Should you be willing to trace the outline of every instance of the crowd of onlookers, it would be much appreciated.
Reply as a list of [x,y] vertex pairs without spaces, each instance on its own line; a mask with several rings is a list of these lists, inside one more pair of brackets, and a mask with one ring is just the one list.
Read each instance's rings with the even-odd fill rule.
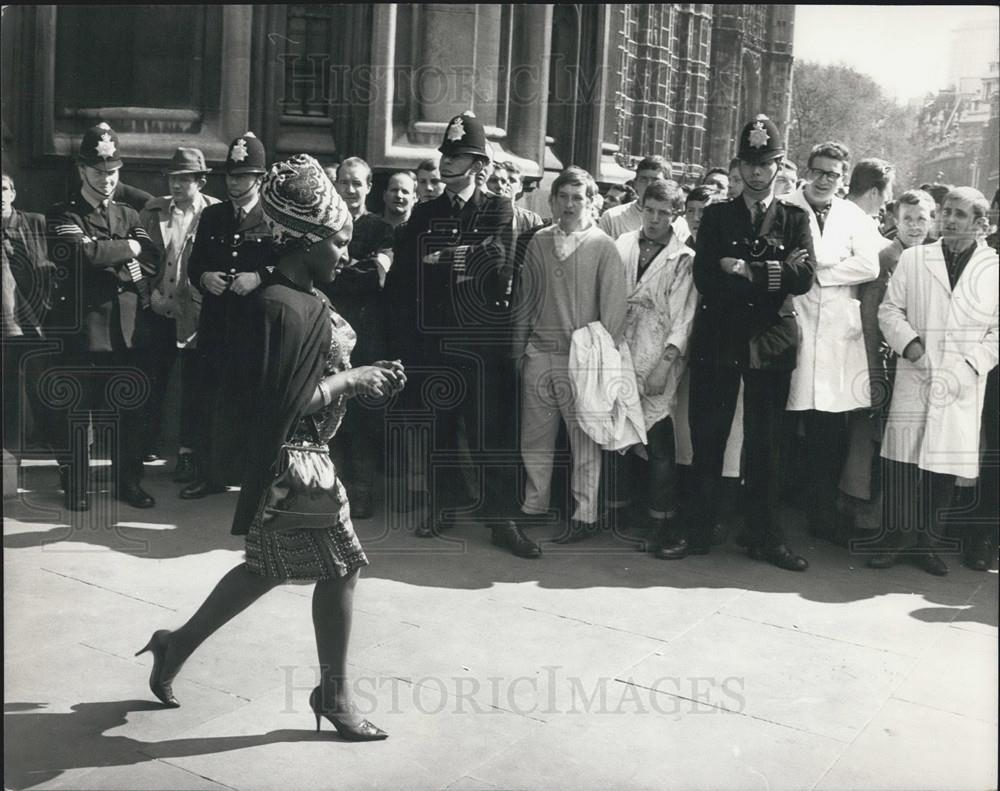
[[[588,172],[571,166],[554,178],[545,218],[524,206],[525,175],[515,162],[494,159],[472,115],[453,121],[442,157],[390,175],[379,201],[373,201],[373,168],[356,156],[326,168],[354,223],[348,259],[324,294],[359,336],[352,357],[358,362],[397,357],[408,369],[409,391],[391,403],[362,402],[352,406],[331,448],[357,520],[384,508],[417,514],[415,535],[431,538],[447,527],[449,509],[464,508],[490,523],[494,543],[526,558],[542,554],[530,531],[551,522],[561,543],[583,541],[605,528],[666,560],[711,552],[743,513],[747,527],[736,537],[752,556],[798,572],[809,564],[787,547],[777,519],[778,499],[805,510],[811,535],[867,554],[870,566],[885,568],[906,554],[934,575],[948,572],[940,554],[960,549],[969,568],[988,569],[995,559],[997,508],[997,207],[972,188],[930,183],[896,193],[893,167],[879,158],[852,162],[848,148],[834,141],[817,145],[801,168],[785,159],[768,119],[748,123],[729,168],[709,167],[696,185],[678,183],[670,163],[655,155],[639,160],[632,181],[599,188]],[[67,509],[89,509],[91,447],[111,455],[113,496],[137,508],[156,504],[142,485],[143,463],[170,456],[182,499],[200,499],[240,483],[254,384],[248,377],[248,306],[272,258],[258,194],[267,154],[251,132],[232,141],[225,162],[226,195],[205,194],[210,169],[198,149],[179,147],[166,167],[161,198],[125,186],[117,135],[104,123],[84,134],[78,159],[79,190],[40,215],[18,210],[13,177],[3,173],[4,447],[18,456],[29,447],[52,449]],[[553,469],[566,469],[571,515],[552,523]],[[164,412],[175,381],[178,447],[164,447]],[[569,463],[557,458],[561,435],[569,442]]]

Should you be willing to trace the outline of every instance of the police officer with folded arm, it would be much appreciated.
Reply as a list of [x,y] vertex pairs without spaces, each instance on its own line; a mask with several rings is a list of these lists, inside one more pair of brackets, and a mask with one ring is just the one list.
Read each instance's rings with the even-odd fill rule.
[[[54,334],[65,333],[64,353],[59,370],[49,371],[42,381],[42,398],[57,408],[54,430],[62,436],[57,453],[67,509],[88,510],[87,484],[89,464],[88,432],[72,429],[70,411],[82,414],[89,410],[114,413],[116,436],[110,441],[114,496],[136,508],[151,508],[156,502],[140,485],[143,472],[142,457],[145,434],[142,417],[150,383],[144,350],[150,343],[150,280],[156,273],[160,256],[132,207],[113,200],[122,166],[118,135],[104,121],[86,131],[81,140],[77,165],[82,187],[68,201],[52,205],[45,216],[54,261],[60,269],[50,322]],[[79,396],[66,404],[59,394],[74,391]],[[79,385],[68,389],[60,379],[69,375]]]
[[799,333],[791,296],[808,292],[813,282],[815,260],[809,222],[805,211],[775,198],[774,183],[784,151],[778,129],[768,117],[759,115],[742,129],[739,144],[739,172],[744,184],[742,194],[730,201],[706,206],[699,231],[693,269],[700,300],[690,343],[690,422],[695,481],[692,511],[687,518],[687,536],[660,549],[661,558],[708,553],[726,444],[742,379],[744,387],[744,446],[746,451],[747,523],[746,545],[750,556],[788,570],[804,571],[809,563],[788,548],[778,518],[781,425],[792,371],[795,367]]

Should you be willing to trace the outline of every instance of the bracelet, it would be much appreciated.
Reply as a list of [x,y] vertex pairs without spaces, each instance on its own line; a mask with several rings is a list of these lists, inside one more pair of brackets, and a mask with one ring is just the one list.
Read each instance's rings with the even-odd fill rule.
[[321,379],[318,386],[320,390],[323,404],[324,407],[328,407],[333,401],[333,396],[325,379]]

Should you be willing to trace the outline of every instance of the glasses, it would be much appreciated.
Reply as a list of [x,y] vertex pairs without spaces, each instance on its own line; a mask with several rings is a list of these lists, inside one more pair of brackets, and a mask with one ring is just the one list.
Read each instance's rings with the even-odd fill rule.
[[822,178],[832,182],[836,181],[842,177],[842,173],[835,171],[830,171],[814,168],[810,168],[810,173],[814,180],[819,180]]

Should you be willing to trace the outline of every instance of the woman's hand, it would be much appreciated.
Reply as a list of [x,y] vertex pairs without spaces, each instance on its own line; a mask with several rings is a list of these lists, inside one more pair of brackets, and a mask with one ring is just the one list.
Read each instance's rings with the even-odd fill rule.
[[390,394],[394,394],[400,392],[406,384],[406,379],[404,367],[400,360],[387,361],[387,360],[375,361],[374,366],[385,371],[389,377],[391,384]]
[[373,397],[381,397],[393,391],[393,380],[388,370],[374,365],[369,365],[350,369],[346,373],[349,383],[349,396],[365,395]]

